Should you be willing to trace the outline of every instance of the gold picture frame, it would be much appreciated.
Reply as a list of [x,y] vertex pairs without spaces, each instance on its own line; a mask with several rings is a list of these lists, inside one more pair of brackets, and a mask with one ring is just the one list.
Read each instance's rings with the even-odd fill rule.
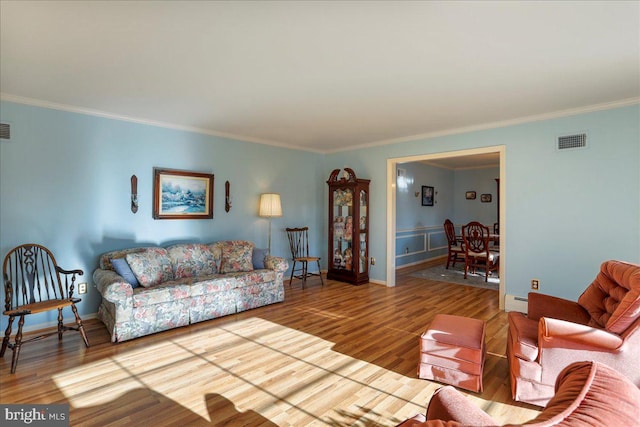
[[153,219],[213,219],[213,213],[214,175],[205,173],[170,169],[154,168],[153,203]]

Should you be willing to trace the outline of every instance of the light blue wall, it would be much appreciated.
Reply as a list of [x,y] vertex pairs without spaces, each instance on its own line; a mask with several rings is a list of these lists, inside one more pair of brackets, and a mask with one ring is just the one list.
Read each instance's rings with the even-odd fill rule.
[[[576,298],[595,276],[601,263],[609,258],[640,262],[640,106],[627,107],[506,127],[342,152],[326,156],[326,176],[332,168],[348,165],[364,178],[371,179],[371,215],[370,255],[379,261],[371,270],[373,280],[386,281],[385,260],[386,250],[386,195],[387,159],[397,158],[491,146],[506,146],[505,180],[506,204],[506,293],[521,296],[528,294],[530,278],[540,278],[542,292],[568,298]],[[557,137],[584,131],[588,133],[588,149],[558,152],[555,147]]]
[[[1,258],[13,247],[26,242],[40,243],[50,248],[63,268],[82,268],[90,288],[79,307],[81,314],[96,313],[100,298],[90,276],[97,266],[99,254],[110,250],[148,244],[164,245],[180,241],[208,242],[226,239],[249,239],[261,247],[267,247],[268,220],[257,216],[259,195],[263,192],[281,192],[284,217],[273,219],[272,254],[290,257],[284,227],[307,225],[311,227],[311,240],[319,248],[325,238],[323,216],[325,175],[318,161],[318,154],[226,139],[211,136],[5,102],[0,105],[0,118],[12,124],[12,142],[0,142],[1,190],[0,216]],[[152,215],[153,167],[192,170],[214,174],[214,220],[153,220]],[[135,215],[130,210],[130,176],[137,175],[140,208]],[[224,183],[230,180],[233,205],[229,213],[224,211]],[[31,320],[31,325],[55,320],[51,315]],[[3,315],[1,331],[7,326]]]
[[[601,261],[616,258],[640,263],[640,106],[634,106],[494,129],[323,155],[60,111],[4,102],[0,104],[0,120],[12,123],[13,141],[0,143],[0,257],[16,245],[30,241],[50,246],[63,267],[84,269],[89,285],[100,252],[149,243],[163,245],[179,241],[210,241],[234,238],[250,239],[262,247],[267,246],[268,222],[256,215],[259,193],[269,191],[282,193],[284,217],[273,219],[273,254],[289,255],[283,227],[303,224],[311,226],[312,250],[326,258],[327,206],[327,178],[333,168],[352,167],[360,178],[370,179],[370,255],[378,259],[370,271],[372,280],[386,281],[386,193],[387,159],[498,145],[506,146],[506,202],[507,294],[526,295],[531,277],[540,278],[542,292],[575,299],[597,272]],[[215,173],[215,208],[213,220],[157,221],[151,217],[153,166]],[[556,136],[587,131],[589,149],[559,153],[555,151]],[[135,215],[130,212],[129,187],[132,173],[139,177],[140,210]],[[79,307],[82,314],[95,313],[99,302],[99,294],[92,288]],[[229,179],[234,205],[230,213],[224,212],[224,183]]]
[[[478,169],[457,170],[455,173],[454,190],[454,213],[452,220],[455,224],[462,225],[474,220],[491,227],[496,222],[498,222],[497,209],[497,184],[495,180],[500,174],[499,168],[484,168]],[[467,191],[476,191],[476,199],[466,199],[465,195]],[[491,202],[481,202],[481,194],[491,194]]]
[[[454,171],[417,162],[401,164],[397,167],[405,169],[408,184],[406,188],[397,187],[396,200],[396,266],[410,265],[446,254],[447,244],[442,225],[446,218],[451,218],[454,212]],[[435,193],[433,206],[422,206],[421,194],[423,185],[433,186]]]
[[[400,165],[399,168],[405,169],[410,183],[406,189],[398,188],[396,195],[396,221],[397,229],[404,229],[422,227],[441,226],[445,219],[453,216],[453,197],[454,171],[414,162]],[[436,193],[433,206],[422,206],[421,189],[423,185],[433,186]],[[418,193],[417,198],[414,193]]]

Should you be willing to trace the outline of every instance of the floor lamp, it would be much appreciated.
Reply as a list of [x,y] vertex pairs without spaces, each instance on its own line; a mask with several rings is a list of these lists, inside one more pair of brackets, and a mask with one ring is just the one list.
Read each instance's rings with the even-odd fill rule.
[[280,195],[276,193],[263,193],[260,198],[259,216],[269,218],[269,231],[268,250],[271,255],[270,245],[271,247],[271,221],[272,217],[278,217],[282,216],[282,212]]

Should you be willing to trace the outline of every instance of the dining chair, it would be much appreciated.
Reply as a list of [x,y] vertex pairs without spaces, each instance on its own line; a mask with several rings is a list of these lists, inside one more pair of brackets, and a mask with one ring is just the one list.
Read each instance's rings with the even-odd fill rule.
[[499,224],[500,223],[496,222],[493,225],[493,233],[491,241],[492,247],[491,249],[496,252],[500,252],[500,247],[499,236],[500,232],[499,228]]
[[[290,280],[290,285],[291,287],[294,276],[296,278],[302,279],[302,288],[304,289],[307,277],[312,276],[319,276],[323,287],[324,284],[320,268],[320,257],[310,256],[309,253],[309,248],[308,227],[303,227],[301,228],[286,228],[288,238],[293,261],[293,263]],[[309,272],[308,265],[311,261],[317,263],[317,272]],[[295,274],[296,270],[300,272],[299,274]],[[299,268],[295,268],[297,264]]]
[[[3,268],[3,273],[5,296],[5,309],[3,314],[9,317],[7,326],[0,351],[0,357],[3,357],[8,347],[13,351],[11,366],[11,374],[15,373],[22,344],[44,338],[57,333],[58,339],[62,341],[62,333],[68,330],[74,330],[79,332],[87,349],[89,344],[81,319],[78,313],[76,305],[82,300],[73,296],[76,276],[83,276],[83,270],[64,270],[58,266],[53,255],[46,247],[36,244],[24,244],[9,251],[4,259]],[[41,334],[23,341],[23,327],[26,316],[45,312],[57,310],[58,327],[56,331]],[[75,317],[76,326],[66,326],[63,322],[63,311],[64,307],[70,307]],[[15,318],[19,319],[17,332],[13,343],[10,342],[12,327]],[[63,281],[61,275],[65,276]]]
[[465,270],[464,277],[466,280],[470,267],[475,274],[476,268],[481,268],[485,270],[485,282],[488,281],[489,274],[493,271],[497,271],[499,267],[499,253],[491,250],[489,245],[490,237],[489,228],[478,222],[474,221],[462,227],[462,232],[464,244],[465,256]]
[[465,253],[463,245],[463,240],[461,236],[455,236],[455,228],[453,223],[450,219],[446,219],[443,226],[447,240],[448,248],[448,255],[447,260],[446,269],[448,269],[452,261],[453,262],[452,266],[455,267],[456,261],[464,261],[465,257]]

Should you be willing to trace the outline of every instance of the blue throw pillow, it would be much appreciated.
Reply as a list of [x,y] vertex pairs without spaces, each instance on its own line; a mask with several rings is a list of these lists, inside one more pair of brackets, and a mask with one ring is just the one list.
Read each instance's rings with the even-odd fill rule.
[[111,263],[115,271],[121,276],[130,284],[131,284],[133,289],[139,286],[139,283],[126,260],[127,259],[121,258],[116,258],[111,260]]
[[254,269],[263,269],[266,267],[265,266],[264,262],[265,258],[269,253],[268,249],[262,249],[254,248],[253,251],[252,258],[252,262]]

